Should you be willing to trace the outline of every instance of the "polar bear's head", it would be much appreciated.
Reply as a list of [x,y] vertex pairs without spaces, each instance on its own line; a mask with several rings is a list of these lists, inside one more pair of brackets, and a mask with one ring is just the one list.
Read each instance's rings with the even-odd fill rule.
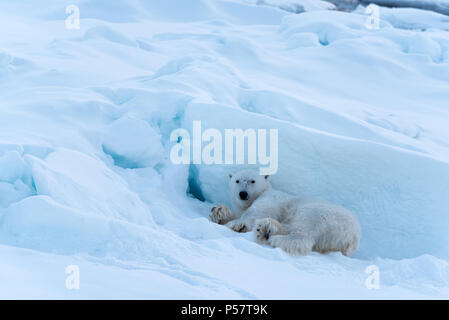
[[243,211],[250,207],[253,202],[266,190],[270,187],[269,176],[267,175],[260,175],[257,171],[251,170],[244,170],[238,172],[234,174],[229,174],[229,187],[231,200],[234,205],[239,209]]

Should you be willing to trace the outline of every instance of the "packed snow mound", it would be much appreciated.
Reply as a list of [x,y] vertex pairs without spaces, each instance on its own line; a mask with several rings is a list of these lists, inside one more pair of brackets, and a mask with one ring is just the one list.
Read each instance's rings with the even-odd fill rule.
[[[0,283],[0,297],[20,297],[239,298],[370,298],[439,297],[449,294],[449,214],[449,149],[447,128],[449,91],[449,37],[443,16],[425,10],[381,8],[380,29],[366,28],[367,15],[360,9],[350,13],[304,6],[311,1],[149,1],[72,1],[80,10],[80,30],[65,29],[65,5],[53,0],[44,0],[37,9],[32,1],[0,2],[0,18],[5,29],[12,30],[0,38],[0,252],[5,262],[1,270],[9,281]],[[274,187],[293,194],[330,201],[352,210],[362,222],[362,244],[353,259],[338,254],[291,257],[278,250],[257,245],[250,234],[238,234],[207,220],[212,205],[218,202],[228,204],[227,174],[243,167],[231,165],[175,165],[170,159],[171,148],[181,141],[170,141],[170,135],[177,127],[191,130],[193,121],[201,121],[202,129],[279,129],[279,170],[272,178]],[[58,271],[77,263],[85,276],[82,291],[70,293],[58,286]],[[381,270],[381,290],[366,290],[366,268],[374,264]],[[307,12],[297,14],[279,7],[287,3],[303,5]],[[23,285],[23,278],[41,279]],[[125,280],[107,285],[111,277]],[[166,289],[153,290],[155,283]]]
[[0,172],[0,207],[6,207],[15,202],[35,194],[35,189],[32,182],[31,168],[24,160],[20,153],[14,149],[10,151],[6,151],[2,156],[0,152],[0,168],[2,168]]
[[28,157],[32,168],[34,184],[38,194],[48,195],[60,203],[94,214],[107,216],[144,225],[152,224],[151,216],[146,206],[142,203],[137,195],[129,191],[127,183],[114,173],[102,162],[75,151],[69,150],[57,150],[46,157],[44,161],[34,157]]

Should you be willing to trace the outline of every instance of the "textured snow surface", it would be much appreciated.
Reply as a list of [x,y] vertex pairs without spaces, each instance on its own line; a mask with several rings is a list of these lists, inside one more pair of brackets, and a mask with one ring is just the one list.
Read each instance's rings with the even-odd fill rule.
[[[368,298],[449,298],[449,47],[449,20],[443,15],[426,10],[381,8],[380,30],[368,29],[363,7],[351,13],[329,10],[334,6],[317,1],[181,0],[150,1],[100,0],[69,1],[43,0],[37,7],[34,1],[4,1],[0,3],[0,23],[5,31],[0,39],[0,273],[0,298]],[[330,201],[352,210],[360,220],[363,234],[360,250],[350,259],[338,253],[297,257],[253,243],[252,234],[238,234],[208,221],[209,210],[214,203],[230,204],[227,194],[227,174],[242,167],[226,165],[174,165],[170,160],[170,132],[179,127],[191,129],[193,120],[201,120],[203,129],[250,128],[279,129],[279,171],[272,179],[274,187],[295,194]],[[65,29],[66,6],[74,3],[80,7],[81,29]],[[66,290],[66,266],[77,265],[80,270],[80,290]],[[367,290],[365,269],[371,265],[379,266],[380,289]]]
[[359,2],[370,4],[368,3],[373,3],[379,5],[391,7],[397,7],[416,8],[420,9],[433,11],[447,15],[449,15],[449,0],[374,0],[370,1],[366,0],[362,0]]

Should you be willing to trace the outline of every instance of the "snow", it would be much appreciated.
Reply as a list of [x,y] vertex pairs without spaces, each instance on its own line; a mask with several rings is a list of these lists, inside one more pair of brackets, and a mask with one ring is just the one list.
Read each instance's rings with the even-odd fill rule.
[[160,141],[160,135],[145,121],[137,118],[123,117],[110,124],[106,130],[103,142],[103,149],[105,153],[110,155],[114,160],[114,164],[122,167],[129,168],[150,167],[158,163],[163,153],[163,147]]
[[[424,30],[429,31],[433,29],[449,30],[449,20],[448,16],[434,12],[411,8],[395,8],[379,7],[379,13],[382,20],[386,21],[396,28],[401,29]],[[365,10],[364,6],[359,6],[356,11],[362,14]]]
[[430,0],[432,1],[426,0],[374,0],[370,1],[364,0],[359,1],[365,3],[373,3],[379,5],[391,7],[398,7],[417,8],[425,10],[429,10],[448,15],[449,13],[449,0]]
[[[0,284],[0,298],[171,298],[272,299],[349,298],[368,299],[447,298],[449,294],[449,149],[447,128],[449,91],[449,38],[447,17],[431,11],[401,8],[380,8],[380,30],[366,28],[367,17],[362,6],[350,13],[331,10],[334,6],[318,1],[180,0],[158,1],[61,1],[45,0],[37,8],[32,1],[0,3],[0,16],[5,33],[0,39]],[[195,120],[201,120],[203,128],[279,129],[279,171],[271,179],[276,188],[306,197],[318,198],[342,205],[356,213],[362,225],[362,244],[352,259],[337,253],[296,258],[254,242],[251,234],[237,234],[206,219],[214,203],[230,203],[227,194],[227,174],[242,167],[233,165],[175,165],[170,161],[171,131],[182,127],[190,131]],[[65,7],[70,4],[79,5],[81,22],[79,31],[65,29]],[[74,264],[80,268],[80,290],[66,289],[66,267]],[[365,286],[367,266],[379,267],[381,288],[370,290]]]
[[318,0],[246,0],[245,2],[254,4],[259,5],[265,5],[269,6],[278,7],[279,9],[294,13],[300,13],[305,11],[324,10],[328,10],[335,9],[335,5],[331,4],[330,2]]

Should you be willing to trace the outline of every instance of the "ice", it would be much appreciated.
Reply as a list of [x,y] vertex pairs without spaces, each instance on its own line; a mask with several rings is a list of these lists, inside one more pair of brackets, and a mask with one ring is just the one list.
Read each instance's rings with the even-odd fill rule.
[[105,153],[110,155],[114,159],[114,163],[118,166],[129,168],[150,167],[155,165],[161,159],[163,152],[163,148],[160,142],[160,136],[153,128],[144,121],[136,118],[126,117],[118,120],[109,125],[106,131],[103,142],[103,149]]
[[28,166],[19,152],[20,149],[16,150],[12,150],[6,151],[2,156],[0,151],[0,207],[6,207],[15,202],[32,195],[35,191],[32,185],[31,171],[29,166]]
[[0,167],[3,169],[0,173],[0,181],[3,181],[13,183],[19,179],[26,178],[27,174],[29,177],[29,169],[27,165],[24,161],[19,152],[15,151],[8,151],[0,157]]
[[379,5],[391,7],[399,7],[416,8],[433,11],[448,15],[449,13],[449,0],[430,0],[432,1],[426,0],[375,0],[369,1],[363,0],[359,2],[366,3],[373,3]]
[[[394,8],[380,7],[379,10],[380,16],[383,21],[387,21],[396,28],[409,29],[422,30],[441,29],[445,30],[449,29],[449,20],[448,16],[441,14],[435,12],[412,8]],[[360,6],[356,11],[361,13],[365,11],[364,7]]]
[[[98,1],[72,1],[80,10],[80,30],[65,29],[65,4],[51,0],[44,0],[37,7],[33,1],[1,2],[0,17],[5,33],[0,39],[0,268],[0,298],[216,298],[252,299],[350,298],[367,299],[418,298],[447,298],[449,294],[449,199],[449,132],[447,128],[449,92],[449,41],[447,17],[429,10],[381,7],[379,30],[367,28],[365,8],[343,13],[326,1],[286,0]],[[203,129],[279,129],[279,171],[272,177],[273,187],[302,196],[326,200],[347,207],[359,217],[362,227],[361,249],[350,259],[336,252],[328,255],[313,254],[299,258],[255,243],[251,234],[238,234],[207,220],[212,204],[230,204],[227,192],[227,175],[243,166],[231,165],[174,165],[170,159],[170,133],[179,127],[191,130],[193,121],[201,121]],[[80,291],[65,288],[66,266],[77,265],[81,272]],[[365,286],[367,267],[374,265],[380,269],[380,289],[371,291]]]

